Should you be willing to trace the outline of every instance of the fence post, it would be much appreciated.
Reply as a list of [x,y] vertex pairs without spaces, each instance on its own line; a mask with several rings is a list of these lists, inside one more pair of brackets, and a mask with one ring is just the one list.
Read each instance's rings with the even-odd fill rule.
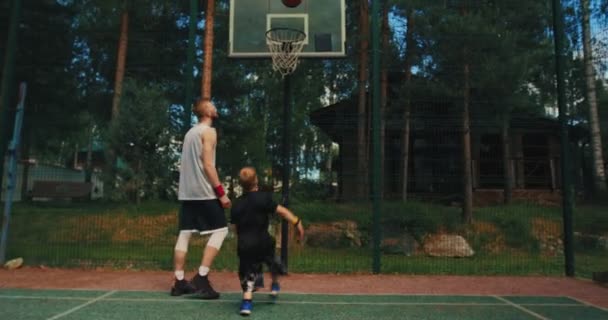
[[17,151],[20,140],[20,135],[23,119],[24,107],[24,103],[27,87],[25,83],[21,83],[19,93],[19,103],[17,107],[17,111],[15,117],[14,132],[8,149],[9,159],[8,175],[7,188],[5,198],[4,216],[2,226],[2,231],[0,241],[0,264],[4,264],[6,257],[6,251],[8,239],[9,226],[11,214],[12,202],[12,197],[16,186],[17,166]]
[[[21,0],[13,0],[11,5],[8,6],[11,8],[8,31],[8,38],[6,43],[6,47],[2,72],[2,77],[0,81],[0,185],[1,187],[4,174],[4,162],[8,136],[9,132],[7,128],[9,112],[10,96],[11,86],[14,76],[18,32],[21,13]],[[3,192],[0,187],[0,195]]]
[[561,132],[561,163],[562,185],[562,205],[564,237],[565,275],[571,277],[575,276],[575,270],[573,246],[573,228],[572,224],[573,204],[573,193],[569,167],[570,165],[568,148],[569,144],[568,131],[568,118],[566,106],[564,75],[564,32],[561,2],[560,0],[552,0],[553,12],[553,20],[556,72],[559,117]]

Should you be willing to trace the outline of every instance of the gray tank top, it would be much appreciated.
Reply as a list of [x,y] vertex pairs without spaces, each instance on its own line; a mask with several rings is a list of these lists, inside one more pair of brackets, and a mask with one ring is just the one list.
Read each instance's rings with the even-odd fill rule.
[[[203,162],[201,158],[203,150],[202,135],[207,130],[216,130],[204,124],[197,124],[189,130],[185,136],[181,155],[180,172],[178,195],[178,200],[201,200],[218,199],[204,171]],[[215,144],[213,147],[213,164],[215,167]]]

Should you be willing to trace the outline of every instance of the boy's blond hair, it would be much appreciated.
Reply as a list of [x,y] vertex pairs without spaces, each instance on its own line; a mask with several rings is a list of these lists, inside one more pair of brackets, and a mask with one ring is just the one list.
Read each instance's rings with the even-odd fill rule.
[[242,187],[245,192],[248,192],[253,190],[258,184],[257,174],[255,169],[252,167],[245,167],[240,170],[239,175],[239,183]]

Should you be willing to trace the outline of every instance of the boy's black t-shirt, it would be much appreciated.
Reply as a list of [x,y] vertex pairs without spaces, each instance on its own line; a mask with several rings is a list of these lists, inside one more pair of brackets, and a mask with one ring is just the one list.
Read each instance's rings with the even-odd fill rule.
[[268,232],[269,222],[270,216],[275,213],[278,205],[272,198],[272,193],[255,191],[243,194],[235,203],[232,208],[230,222],[236,225],[236,230],[238,238],[238,252],[240,256],[244,254],[258,255],[263,253],[274,245],[274,240]]

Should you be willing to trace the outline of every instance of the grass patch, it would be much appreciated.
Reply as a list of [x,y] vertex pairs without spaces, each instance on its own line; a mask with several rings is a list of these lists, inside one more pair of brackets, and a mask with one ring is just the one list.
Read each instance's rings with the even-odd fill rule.
[[[178,202],[145,202],[140,205],[92,202],[64,204],[15,204],[9,236],[9,258],[20,256],[24,258],[27,265],[42,265],[62,267],[109,267],[121,269],[159,269],[168,270],[172,268],[172,252],[176,234]],[[382,258],[382,272],[406,274],[520,275],[563,275],[563,257],[559,253],[551,256],[540,254],[534,237],[543,232],[561,237],[561,210],[523,203],[474,209],[475,227],[460,225],[460,208],[415,202],[384,202],[382,215],[383,237],[390,237],[392,232],[409,232],[418,239],[429,233],[443,232],[463,234],[478,253],[472,258],[458,259],[384,254]],[[372,251],[369,245],[359,248],[330,249],[326,248],[294,248],[290,255],[290,270],[296,272],[353,273],[371,271]],[[371,234],[371,206],[367,203],[338,203],[310,201],[294,203],[292,210],[304,219],[305,224],[349,220],[356,221],[364,237]],[[596,206],[578,206],[575,212],[575,230],[582,233],[604,234],[608,227],[604,216],[608,209]],[[596,250],[583,251],[576,251],[576,267],[578,276],[590,278],[592,272],[603,270],[608,263],[608,253]],[[234,237],[230,235],[214,265],[214,269],[237,270],[237,261]],[[189,268],[195,269],[198,264],[205,238],[195,237],[190,250]],[[496,242],[495,248],[499,248],[503,240],[510,249],[505,251],[485,249],[488,243]]]
[[533,252],[538,252],[539,248],[539,243],[532,233],[532,226],[523,222],[521,219],[511,218],[504,219],[506,218],[493,217],[493,222],[503,233],[505,237],[505,242],[507,246],[518,249],[527,249]]
[[523,223],[531,223],[531,220],[537,218],[541,218],[549,220],[561,220],[562,217],[561,208],[546,207],[529,203],[513,203],[515,204],[492,206],[474,209],[473,216],[475,220],[484,221],[495,221],[502,218],[515,219],[520,221]]
[[579,206],[575,208],[573,217],[574,229],[579,232],[586,234],[599,235],[608,235],[608,207],[590,206]]
[[[172,270],[172,246],[123,246],[107,244],[85,245],[77,248],[72,244],[54,244],[43,247],[35,244],[22,244],[9,249],[9,256],[17,256],[17,252],[22,253],[27,265],[57,267],[91,268],[100,267],[111,269],[144,270]],[[481,255],[470,258],[459,259],[447,258],[437,258],[422,256],[408,257],[396,255],[383,255],[381,259],[382,273],[391,274],[450,275],[539,275],[560,276],[564,274],[563,256],[549,257],[528,254],[516,255]],[[289,270],[298,273],[370,273],[372,264],[372,250],[360,249],[349,249],[335,250],[314,248],[291,253]],[[576,254],[577,276],[590,279],[592,272],[605,269],[606,256]],[[237,271],[238,265],[234,246],[229,242],[222,250],[214,263],[215,270]],[[194,245],[189,252],[187,270],[197,270],[203,246]]]

